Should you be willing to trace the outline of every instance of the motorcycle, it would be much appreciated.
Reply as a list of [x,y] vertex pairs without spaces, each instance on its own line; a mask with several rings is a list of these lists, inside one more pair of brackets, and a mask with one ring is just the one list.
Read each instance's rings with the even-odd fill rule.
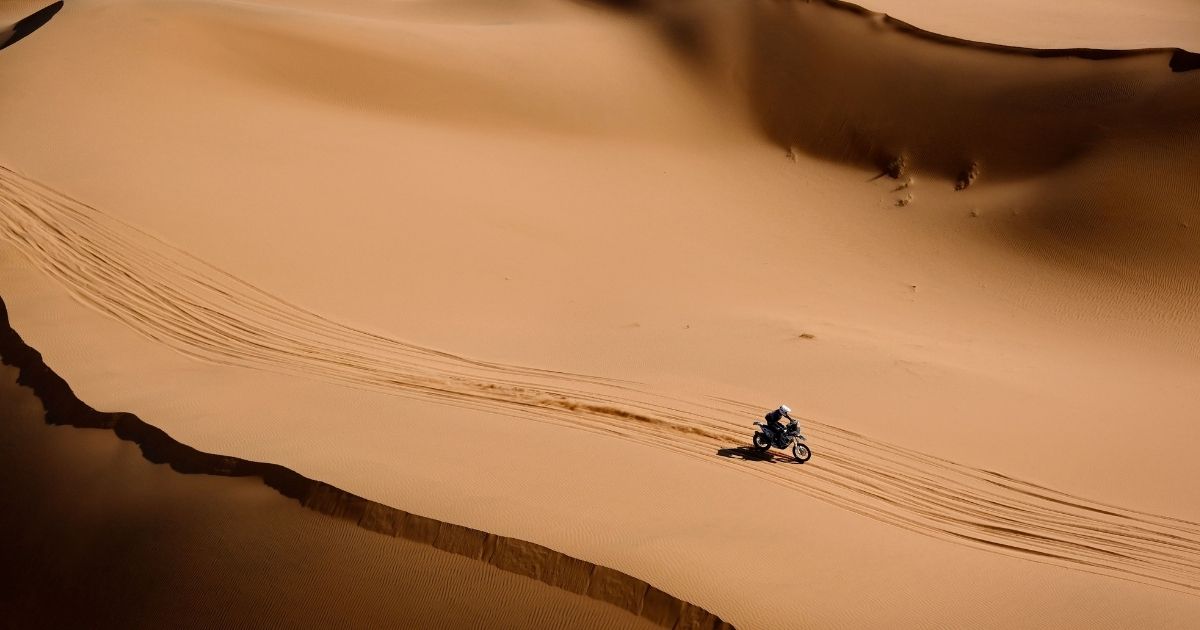
[[786,450],[790,445],[794,457],[798,463],[805,463],[810,459],[812,454],[810,449],[804,442],[805,438],[800,433],[797,420],[793,420],[781,430],[773,429],[769,424],[761,422],[753,423],[759,428],[754,434],[752,440],[755,451],[764,452],[773,447]]

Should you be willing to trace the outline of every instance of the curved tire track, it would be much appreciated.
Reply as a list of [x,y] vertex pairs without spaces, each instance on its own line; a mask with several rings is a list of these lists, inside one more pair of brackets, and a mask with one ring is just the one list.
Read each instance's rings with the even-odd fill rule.
[[257,477],[266,485],[307,508],[349,522],[367,530],[432,546],[441,550],[492,565],[500,570],[524,576],[566,591],[615,605],[665,628],[680,630],[733,630],[733,626],[707,610],[673,596],[633,576],[552,550],[540,545],[414,514],[372,501],[302,475],[283,466],[199,451],[173,439],[166,433],[131,414],[98,412],[78,399],[65,381],[45,365],[39,352],[28,346],[9,325],[5,303],[0,299],[0,360],[20,368],[19,383],[30,387],[46,409],[46,421],[50,424],[112,430],[119,438],[137,444],[148,462],[167,464],[180,473],[235,477]]
[[77,300],[188,356],[210,362],[293,374],[370,390],[492,412],[599,433],[731,467],[870,518],[930,536],[1001,553],[1200,595],[1200,523],[1100,503],[878,440],[811,419],[805,419],[810,437],[819,445],[817,457],[803,467],[713,457],[714,451],[745,443],[749,422],[759,412],[753,405],[726,399],[685,399],[633,382],[476,360],[411,344],[344,325],[282,300],[106,214],[0,166],[0,238],[25,255],[32,264],[62,284]]

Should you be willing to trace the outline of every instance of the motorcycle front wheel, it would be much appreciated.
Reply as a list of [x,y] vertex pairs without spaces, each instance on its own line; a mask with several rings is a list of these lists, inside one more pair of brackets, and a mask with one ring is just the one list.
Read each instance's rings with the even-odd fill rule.
[[758,451],[765,451],[770,447],[770,443],[766,435],[761,432],[756,432],[753,436],[752,440],[754,449]]
[[796,441],[793,446],[793,454],[798,463],[802,464],[806,462],[810,459],[812,454],[810,449],[804,444]]

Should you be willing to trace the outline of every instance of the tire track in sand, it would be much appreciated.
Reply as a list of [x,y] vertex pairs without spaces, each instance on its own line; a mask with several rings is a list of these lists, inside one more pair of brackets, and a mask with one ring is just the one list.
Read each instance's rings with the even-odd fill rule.
[[721,398],[687,399],[633,382],[483,361],[426,348],[344,325],[282,300],[106,214],[0,166],[0,239],[22,253],[33,265],[62,284],[77,300],[190,357],[219,364],[268,370],[585,430],[728,466],[867,517],[930,536],[1000,553],[1153,585],[1200,596],[1200,524],[1101,503],[878,440],[812,419],[804,419],[818,455],[805,466],[769,465],[752,457],[714,458],[714,451],[737,454],[759,409],[749,404]]

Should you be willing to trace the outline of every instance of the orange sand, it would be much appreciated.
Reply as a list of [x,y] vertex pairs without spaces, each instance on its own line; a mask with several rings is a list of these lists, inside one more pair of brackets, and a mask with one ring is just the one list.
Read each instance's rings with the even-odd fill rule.
[[[44,28],[0,54],[0,289],[16,329],[95,408],[129,411],[199,449],[279,464],[390,506],[539,544],[634,575],[743,627],[1195,627],[1200,612],[1200,466],[1193,456],[1200,385],[1200,232],[1200,72],[1172,72],[1185,55],[1168,50],[1096,60],[948,43],[826,4],[764,1],[594,4],[547,0],[410,2],[74,0]],[[806,466],[734,458],[758,415],[783,401],[802,415],[815,455]],[[1121,13],[1131,38],[1093,11],[1096,27],[1072,40],[998,30],[994,43],[1061,48],[1195,47],[1195,43]],[[983,11],[943,34],[988,42]],[[943,24],[896,13],[927,31]]]

